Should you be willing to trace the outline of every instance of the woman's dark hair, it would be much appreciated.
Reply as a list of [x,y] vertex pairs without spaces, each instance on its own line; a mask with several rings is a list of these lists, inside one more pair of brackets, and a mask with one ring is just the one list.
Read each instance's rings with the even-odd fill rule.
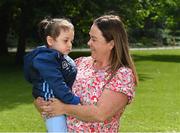
[[138,78],[134,64],[129,52],[129,45],[128,38],[124,25],[119,16],[115,15],[104,15],[94,20],[94,23],[102,33],[103,36],[107,42],[110,42],[112,39],[114,42],[114,47],[111,52],[110,60],[111,64],[111,68],[110,68],[113,74],[112,75],[121,67],[123,66],[131,68],[134,74],[136,85],[138,82]]

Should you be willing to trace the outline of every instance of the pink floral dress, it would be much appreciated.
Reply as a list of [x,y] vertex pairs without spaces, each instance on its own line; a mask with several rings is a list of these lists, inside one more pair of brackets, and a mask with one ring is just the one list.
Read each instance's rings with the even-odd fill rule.
[[[125,94],[128,96],[129,102],[129,104],[134,96],[135,92],[134,86],[135,87],[134,81],[134,77],[132,72],[130,68],[122,67],[118,70],[116,75],[112,78],[110,82],[106,85],[108,78],[108,73],[106,72],[106,68],[100,70],[96,70],[93,66],[93,59],[90,57],[81,57],[75,60],[78,70],[76,79],[73,86],[73,91],[76,95],[81,97],[83,105],[89,105],[93,104],[96,105],[98,101],[98,100],[101,95],[103,91],[102,89],[105,84],[105,89],[109,89],[116,92],[120,92]],[[121,112],[118,112],[117,114],[113,116],[111,120],[107,120],[103,122],[87,122],[81,121],[78,119],[74,117],[69,116],[67,117],[68,129],[69,132],[118,132],[120,116]]]

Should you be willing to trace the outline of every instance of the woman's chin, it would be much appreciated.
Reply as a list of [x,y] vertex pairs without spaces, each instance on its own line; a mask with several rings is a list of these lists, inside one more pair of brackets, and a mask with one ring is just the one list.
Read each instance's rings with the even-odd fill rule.
[[94,55],[92,53],[91,56],[93,59],[96,59]]

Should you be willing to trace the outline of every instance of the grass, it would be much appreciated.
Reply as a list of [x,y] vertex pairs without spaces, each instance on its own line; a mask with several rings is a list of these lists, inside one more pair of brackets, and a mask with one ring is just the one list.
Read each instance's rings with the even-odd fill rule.
[[2,57],[0,61],[1,62],[0,71],[0,92],[1,90],[0,97],[0,132],[7,132],[5,131],[12,132],[17,132],[22,131],[20,132],[37,131],[35,132],[41,131],[45,131],[45,127],[44,126],[43,121],[40,117],[33,104],[32,105],[33,102],[31,94],[31,86],[24,80],[22,71],[21,67],[15,66],[13,62],[13,58]]
[[[180,50],[153,50],[151,51],[132,51],[135,62],[140,80],[139,86],[136,89],[136,96],[132,104],[127,107],[121,119],[121,132],[167,132],[180,131]],[[0,60],[1,64],[0,69],[0,91],[1,89],[0,98],[0,132],[17,132],[21,131],[26,132],[44,132],[45,130],[43,121],[34,106],[31,94],[31,86],[24,80],[22,71],[21,67],[13,66],[13,58],[1,57]],[[71,54],[76,57],[80,54],[74,53]],[[86,53],[79,53],[85,55],[89,55]]]
[[136,96],[134,102],[128,107],[124,114],[122,118],[121,124],[122,126],[121,131],[127,131],[132,132],[130,131],[143,132],[165,132],[180,131],[180,50],[160,50],[156,51],[133,51],[135,62],[139,76],[140,80],[139,86],[136,89]]

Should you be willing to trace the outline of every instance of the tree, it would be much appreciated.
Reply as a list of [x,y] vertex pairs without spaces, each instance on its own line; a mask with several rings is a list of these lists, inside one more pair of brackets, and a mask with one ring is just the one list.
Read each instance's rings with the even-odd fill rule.
[[10,25],[10,21],[12,17],[12,2],[8,1],[1,1],[0,6],[0,43],[1,41],[0,46],[0,55],[7,55],[8,53],[8,49],[7,36],[9,31]]

